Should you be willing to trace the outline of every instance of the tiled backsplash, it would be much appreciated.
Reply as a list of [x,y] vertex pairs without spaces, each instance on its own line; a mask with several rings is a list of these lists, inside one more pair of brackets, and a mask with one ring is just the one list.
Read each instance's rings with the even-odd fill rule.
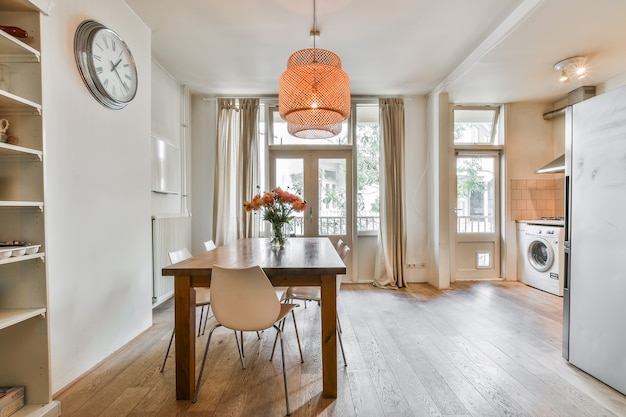
[[512,220],[527,220],[538,219],[542,217],[560,217],[564,215],[564,180],[562,179],[511,179],[511,214]]

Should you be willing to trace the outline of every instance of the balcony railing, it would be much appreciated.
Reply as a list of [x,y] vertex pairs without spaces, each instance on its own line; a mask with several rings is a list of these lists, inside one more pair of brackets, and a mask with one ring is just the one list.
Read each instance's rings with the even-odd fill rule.
[[457,233],[495,233],[495,216],[471,215],[469,216],[457,216]]
[[380,220],[379,216],[358,216],[357,219],[357,231],[361,232],[368,231],[375,231],[379,230],[380,224]]
[[[347,234],[347,226],[345,216],[324,216],[319,218],[319,234],[323,236],[328,236],[343,235]],[[357,217],[357,231],[375,231],[379,229],[379,216],[363,216],[361,217]],[[304,217],[295,217],[290,223],[291,228],[290,233],[291,236],[302,236],[304,233]]]

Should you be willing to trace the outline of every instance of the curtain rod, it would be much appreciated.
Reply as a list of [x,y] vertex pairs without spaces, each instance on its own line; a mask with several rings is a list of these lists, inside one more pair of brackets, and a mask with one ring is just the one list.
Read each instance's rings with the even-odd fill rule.
[[277,96],[273,95],[265,95],[247,96],[243,95],[245,96],[225,96],[203,97],[202,100],[205,101],[214,101],[218,99],[240,99],[253,98],[266,99],[270,99],[277,98]]
[[[204,97],[201,99],[204,101],[214,101],[218,99],[243,99],[248,98],[271,99],[278,99],[278,95],[259,95],[255,96],[226,96]],[[355,101],[364,100],[377,100],[381,98],[402,98],[407,101],[412,101],[412,97],[398,96],[363,96],[355,95],[350,98]]]

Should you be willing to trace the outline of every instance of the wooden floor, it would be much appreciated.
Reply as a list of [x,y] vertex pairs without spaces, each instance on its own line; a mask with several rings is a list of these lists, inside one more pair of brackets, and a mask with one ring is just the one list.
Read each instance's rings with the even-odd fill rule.
[[[338,399],[321,399],[321,358],[319,338],[319,307],[315,304],[302,305],[297,312],[298,325],[304,346],[305,364],[300,363],[292,327],[289,322],[286,330],[289,389],[293,416],[379,417],[388,416],[494,417],[498,416],[579,417],[626,416],[626,397],[570,365],[561,356],[561,329],[562,299],[515,282],[458,282],[449,290],[436,290],[425,284],[414,284],[403,290],[381,290],[365,284],[343,286],[339,299],[339,313],[348,363],[345,368],[339,354]],[[245,336],[247,370],[241,370],[232,333],[218,328],[211,344],[209,360],[197,404],[176,400],[173,351],[163,374],[158,371],[172,330],[173,310],[171,301],[154,311],[154,326],[57,396],[62,403],[62,416],[160,417],[165,416],[212,417],[235,416],[281,416],[286,413],[279,354],[272,363],[268,359],[275,332],[267,330],[259,341],[254,333]],[[198,339],[198,366],[206,340],[205,336]]]

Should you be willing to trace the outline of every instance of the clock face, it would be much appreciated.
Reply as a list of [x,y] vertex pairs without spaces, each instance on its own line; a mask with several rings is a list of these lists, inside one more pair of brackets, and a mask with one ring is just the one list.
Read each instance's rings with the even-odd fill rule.
[[91,56],[87,58],[90,59],[98,81],[103,90],[113,99],[123,103],[129,103],[135,95],[137,83],[137,73],[134,65],[134,61],[129,49],[120,37],[109,29],[101,29],[96,32],[91,43]]
[[135,96],[137,90],[138,80],[135,62],[129,48],[118,34],[93,20],[87,20],[79,25],[75,37],[75,58],[83,80],[91,93],[102,105],[114,109],[120,109],[126,106]]

